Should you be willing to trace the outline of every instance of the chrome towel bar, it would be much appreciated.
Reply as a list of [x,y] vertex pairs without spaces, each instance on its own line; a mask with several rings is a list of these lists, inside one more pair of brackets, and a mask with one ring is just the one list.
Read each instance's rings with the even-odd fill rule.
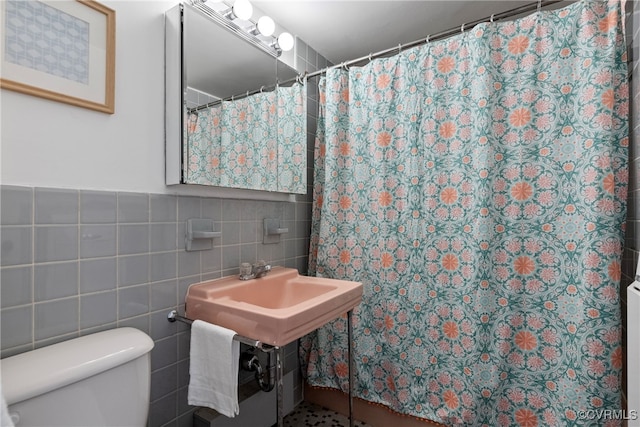
[[[261,341],[245,337],[237,334],[234,336],[234,340],[239,342],[259,349],[265,352],[269,352],[279,347],[268,344],[261,342]],[[179,315],[176,310],[171,310],[167,316],[167,321],[172,322],[179,321],[191,325],[193,322],[193,320]]]
[[[284,364],[284,347],[274,346],[236,334],[234,340],[254,347],[269,353],[275,350],[276,387],[277,403],[276,415],[278,427],[284,427],[284,410],[283,389]],[[349,426],[354,427],[353,408],[353,387],[355,380],[355,373],[353,357],[352,336],[352,310],[347,311],[347,330],[348,352],[348,376],[349,380],[348,393],[348,404]],[[172,310],[167,317],[169,322],[181,321],[190,325],[194,321],[185,317],[178,315],[177,310]]]

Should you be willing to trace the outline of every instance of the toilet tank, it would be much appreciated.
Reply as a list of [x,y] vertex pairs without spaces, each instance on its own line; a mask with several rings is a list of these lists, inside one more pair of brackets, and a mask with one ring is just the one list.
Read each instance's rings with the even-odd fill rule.
[[142,427],[146,425],[149,405],[150,381],[150,352],[154,344],[149,336],[135,328],[118,328],[85,336],[13,356],[0,361],[0,373],[3,393],[10,413],[16,426],[123,426]]

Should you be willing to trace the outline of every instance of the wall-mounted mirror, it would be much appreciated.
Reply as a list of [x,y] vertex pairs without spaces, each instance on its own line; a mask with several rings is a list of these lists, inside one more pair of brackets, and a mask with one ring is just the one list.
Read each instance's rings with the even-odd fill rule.
[[278,50],[264,41],[262,36],[252,36],[213,8],[197,2],[196,7],[190,4],[180,4],[165,13],[166,73],[165,77],[166,103],[166,184],[196,184],[306,194],[306,83],[299,78],[296,70],[278,59]]

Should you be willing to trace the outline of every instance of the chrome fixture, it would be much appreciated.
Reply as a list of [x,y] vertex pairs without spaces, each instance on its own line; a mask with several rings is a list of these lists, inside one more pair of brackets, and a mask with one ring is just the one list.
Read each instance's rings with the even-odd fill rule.
[[[259,33],[265,36],[270,36],[274,33],[275,29],[275,23],[272,18],[265,15],[259,18],[256,27]],[[289,50],[284,48],[283,48],[283,50]]]
[[[252,17],[254,10],[252,5],[249,0],[235,0],[230,8],[225,0],[209,1],[207,5],[207,0],[190,0],[190,4],[206,14],[210,17],[218,20],[222,19],[227,26],[232,28],[237,32],[242,33],[253,42],[266,48],[272,51],[275,56],[280,56],[283,51],[288,51],[294,48],[295,41],[294,37],[288,32],[283,32],[277,36],[274,35],[275,27],[275,23],[272,18],[265,15],[259,18],[257,22],[253,21]],[[247,21],[250,25],[247,27],[243,26]]]
[[240,269],[239,280],[248,280],[265,276],[271,269],[271,265],[265,263],[265,261],[261,260],[252,265],[245,262],[241,264]]
[[[276,409],[277,427],[284,427],[284,384],[283,380],[284,374],[284,347],[274,346],[236,334],[233,339],[241,343],[257,348],[268,354],[267,370],[263,369],[261,379],[257,378],[258,372],[256,372],[256,378],[261,389],[265,391],[271,391],[275,386],[276,392],[276,400],[277,404]],[[347,312],[349,324],[348,332],[349,352],[349,409],[350,427],[353,427],[352,405],[353,363],[352,359],[351,310]],[[178,315],[177,310],[172,310],[167,317],[167,321],[172,322],[179,321],[191,325],[194,320]],[[271,357],[273,353],[275,357]]]
[[236,0],[232,7],[220,13],[225,17],[230,20],[239,19],[245,20],[249,20],[253,13],[253,7],[248,0]]
[[293,49],[295,42],[293,37],[290,33],[286,32],[283,32],[278,36],[277,41],[277,45],[284,51],[288,51],[292,49]]
[[253,273],[255,278],[259,278],[264,276],[271,270],[271,266],[269,264],[265,264],[263,260],[262,262],[254,265],[253,268],[252,275]]
[[271,356],[272,352],[266,352],[268,359],[266,373],[263,369],[257,355],[251,349],[242,353],[240,357],[240,367],[244,370],[251,372],[251,371],[255,372],[255,379],[262,391],[267,392],[271,391],[275,387],[276,365],[273,361]]
[[[258,340],[253,339],[236,334],[233,338],[233,340],[259,349],[265,352],[272,351],[273,349],[277,349],[277,347],[263,342]],[[168,313],[167,318],[168,322],[173,323],[177,321],[190,325],[194,322],[192,320],[178,314],[177,310],[172,310]]]

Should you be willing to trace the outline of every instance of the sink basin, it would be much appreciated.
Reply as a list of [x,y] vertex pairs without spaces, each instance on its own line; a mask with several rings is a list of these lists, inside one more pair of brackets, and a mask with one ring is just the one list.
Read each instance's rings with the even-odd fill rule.
[[186,317],[195,320],[201,320],[230,329],[243,336],[276,346],[282,346],[316,329],[350,310],[361,302],[363,289],[362,283],[314,277],[301,276],[295,268],[274,267],[269,274],[260,278],[243,281],[236,276],[230,276],[219,279],[194,284],[189,287],[186,298]]

